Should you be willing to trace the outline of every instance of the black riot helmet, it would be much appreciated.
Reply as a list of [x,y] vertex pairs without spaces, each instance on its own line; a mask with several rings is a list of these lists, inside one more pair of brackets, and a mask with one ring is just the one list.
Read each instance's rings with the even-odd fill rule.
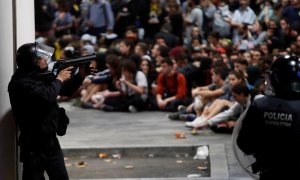
[[28,43],[24,44],[18,48],[16,55],[16,61],[19,69],[21,69],[27,71],[32,71],[39,68],[37,65],[37,61],[42,58],[44,58],[48,60],[50,59],[54,52],[54,48],[53,48],[41,43],[33,42],[35,43]]
[[271,65],[267,73],[266,85],[267,85],[266,89],[270,92],[265,94],[271,94],[277,97],[285,99],[295,100],[300,99],[300,58],[296,56],[284,55],[286,56],[281,56],[276,59]]

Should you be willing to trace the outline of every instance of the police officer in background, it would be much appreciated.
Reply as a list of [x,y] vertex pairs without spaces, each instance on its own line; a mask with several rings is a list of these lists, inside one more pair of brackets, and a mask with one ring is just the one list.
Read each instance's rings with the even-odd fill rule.
[[51,57],[54,51],[52,47],[47,46],[43,44],[33,43],[28,43],[22,45],[17,51],[16,56],[17,68],[8,86],[8,90],[13,114],[18,126],[20,133],[18,141],[20,148],[20,161],[23,162],[23,180],[44,180],[44,172],[46,171],[50,179],[64,180],[69,179],[67,171],[64,163],[64,159],[60,145],[56,136],[65,134],[67,124],[69,123],[69,119],[65,113],[64,109],[59,107],[56,100],[58,95],[70,95],[78,89],[84,78],[84,71],[81,70],[71,78],[71,75],[73,67],[68,67],[62,70],[55,76],[49,76],[47,62]]
[[300,58],[295,56],[280,56],[271,65],[266,77],[267,89],[266,96],[254,100],[248,110],[242,122],[240,131],[237,138],[237,146],[247,155],[251,155],[257,160],[252,165],[252,171],[259,174],[260,179],[300,179]]

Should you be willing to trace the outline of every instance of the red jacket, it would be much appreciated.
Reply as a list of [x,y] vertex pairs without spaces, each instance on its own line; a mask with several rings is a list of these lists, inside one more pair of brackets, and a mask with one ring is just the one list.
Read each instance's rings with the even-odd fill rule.
[[[170,97],[176,95],[176,99],[181,99],[186,98],[187,94],[186,80],[184,75],[178,72],[173,75],[169,77],[166,76],[161,73],[159,75],[157,79],[157,94],[161,94],[163,97],[164,93],[168,93],[168,97]],[[176,76],[178,77],[175,77]]]

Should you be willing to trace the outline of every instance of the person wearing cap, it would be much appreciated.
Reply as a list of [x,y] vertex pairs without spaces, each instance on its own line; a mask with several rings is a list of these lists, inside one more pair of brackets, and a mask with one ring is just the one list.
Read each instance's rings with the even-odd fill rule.
[[83,56],[90,55],[94,53],[95,53],[95,49],[94,46],[90,45],[91,44],[88,44],[84,45],[81,49],[81,55]]
[[95,45],[97,40],[97,37],[89,34],[84,34],[81,36],[81,40],[84,44],[88,44]]

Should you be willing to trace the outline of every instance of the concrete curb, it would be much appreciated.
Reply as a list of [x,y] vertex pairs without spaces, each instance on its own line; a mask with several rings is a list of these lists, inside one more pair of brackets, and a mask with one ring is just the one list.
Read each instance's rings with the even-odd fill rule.
[[[160,146],[138,147],[122,147],[106,148],[108,147],[103,148],[99,147],[81,148],[63,149],[64,154],[67,158],[67,156],[76,156],[84,154],[84,156],[93,157],[97,156],[100,152],[103,153],[118,153],[123,154],[127,156],[139,156],[147,157],[150,153],[156,156],[164,156],[163,153],[168,152],[168,156],[183,155],[188,154],[193,156],[197,150],[197,147],[204,145],[202,143],[197,145],[189,146],[185,145],[181,146]],[[208,144],[209,148],[210,156],[209,154],[210,162],[211,177],[200,177],[195,179],[219,180],[229,180],[229,172],[225,149],[225,144]],[[162,179],[174,180],[183,179],[191,179],[189,178],[184,178],[129,178],[135,180],[139,179],[143,180]],[[118,178],[118,180],[128,180],[128,178]],[[100,180],[105,180],[104,178]]]
[[225,148],[224,144],[211,144],[210,146],[209,144],[210,154],[211,172],[211,178],[229,179],[229,173],[228,164],[226,156]]

